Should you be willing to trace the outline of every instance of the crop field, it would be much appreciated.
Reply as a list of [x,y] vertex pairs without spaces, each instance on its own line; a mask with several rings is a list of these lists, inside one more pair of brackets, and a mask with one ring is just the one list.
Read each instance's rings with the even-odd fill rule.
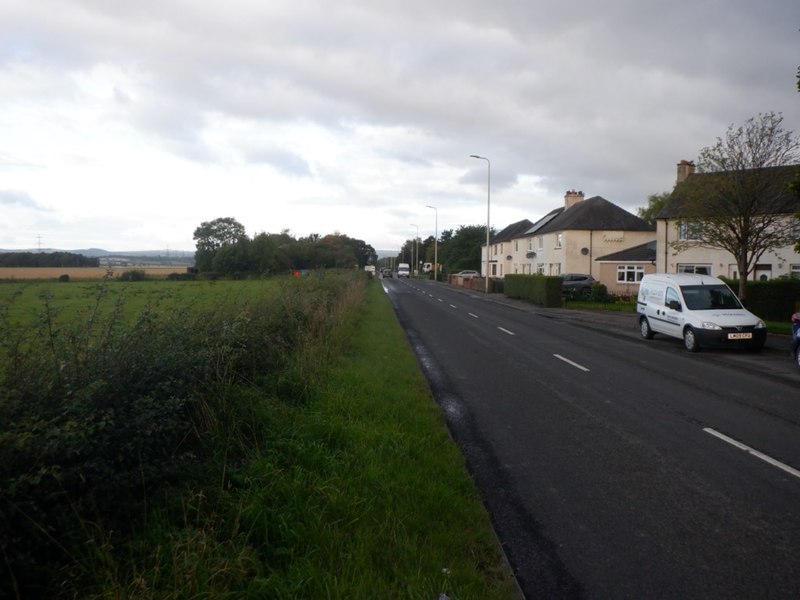
[[125,271],[144,271],[148,277],[163,278],[173,273],[186,273],[186,268],[182,266],[154,267],[135,267],[115,267],[110,269],[105,267],[0,267],[0,280],[55,280],[64,275],[69,276],[70,280],[100,280],[108,276],[117,277]]
[[33,326],[42,321],[45,316],[58,324],[73,323],[78,320],[108,316],[113,312],[124,320],[133,319],[145,309],[170,312],[193,309],[211,309],[215,304],[229,302],[246,303],[276,287],[278,280],[228,281],[224,282],[206,281],[177,281],[151,280],[136,282],[128,282],[109,280],[56,282],[37,280],[12,280],[0,281],[0,315],[4,315],[6,325],[15,329]]

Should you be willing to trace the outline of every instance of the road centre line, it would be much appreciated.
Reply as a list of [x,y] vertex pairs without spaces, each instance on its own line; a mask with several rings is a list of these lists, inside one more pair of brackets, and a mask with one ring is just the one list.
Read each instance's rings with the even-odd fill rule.
[[470,312],[469,314],[468,312],[469,316],[470,316],[477,319],[479,318],[478,315],[475,314]]
[[558,354],[554,354],[553,356],[585,372],[589,372],[591,370],[587,368]]
[[515,333],[502,327],[498,326],[497,328],[507,334],[513,336],[515,335]]
[[797,478],[800,478],[800,471],[750,447],[727,436],[713,429],[707,427],[702,430],[712,435],[723,441],[760,459],[775,467],[776,467]]
[[450,307],[456,309],[457,309],[457,306],[453,304],[449,304]]

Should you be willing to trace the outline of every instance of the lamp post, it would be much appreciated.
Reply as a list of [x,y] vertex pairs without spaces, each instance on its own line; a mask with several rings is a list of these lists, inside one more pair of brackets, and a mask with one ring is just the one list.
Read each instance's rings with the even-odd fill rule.
[[435,248],[434,261],[434,280],[438,282],[438,211],[437,207],[426,205],[426,207],[435,210],[435,229],[434,244]]
[[491,175],[491,164],[489,158],[473,154],[469,156],[476,159],[485,160],[487,163],[487,215],[486,238],[486,264],[485,287],[485,293],[489,294],[489,255],[490,247],[489,249],[490,235],[490,197]]
[[416,274],[418,266],[418,249],[419,227],[415,224],[410,224],[416,228],[416,236],[414,242],[414,246],[412,246],[412,255],[414,262],[414,267],[412,273]]

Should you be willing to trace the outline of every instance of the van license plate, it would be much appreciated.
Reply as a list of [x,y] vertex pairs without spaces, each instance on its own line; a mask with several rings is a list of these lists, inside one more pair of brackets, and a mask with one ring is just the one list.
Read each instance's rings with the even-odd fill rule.
[[729,340],[752,339],[752,333],[747,332],[749,333],[730,333],[728,334],[728,338]]

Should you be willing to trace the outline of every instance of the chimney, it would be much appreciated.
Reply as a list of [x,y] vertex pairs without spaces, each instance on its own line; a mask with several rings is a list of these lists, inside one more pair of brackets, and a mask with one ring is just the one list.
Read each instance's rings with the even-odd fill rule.
[[568,190],[565,195],[565,209],[568,209],[574,205],[580,202],[584,199],[584,194],[582,191]]
[[678,184],[686,180],[688,176],[695,172],[695,165],[693,161],[681,160],[677,165],[677,179],[676,183]]

